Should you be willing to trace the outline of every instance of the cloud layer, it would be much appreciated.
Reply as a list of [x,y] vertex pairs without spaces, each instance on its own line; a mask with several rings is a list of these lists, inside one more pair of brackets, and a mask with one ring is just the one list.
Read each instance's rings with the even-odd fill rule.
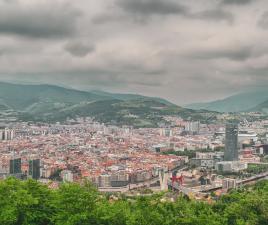
[[180,0],[79,0],[75,1],[67,0],[13,0],[0,2],[0,80],[29,83],[50,83],[88,90],[93,89],[101,89],[109,91],[135,93],[163,97],[179,104],[216,99],[250,88],[268,85],[268,41],[268,1],[255,0],[190,0],[186,1]]

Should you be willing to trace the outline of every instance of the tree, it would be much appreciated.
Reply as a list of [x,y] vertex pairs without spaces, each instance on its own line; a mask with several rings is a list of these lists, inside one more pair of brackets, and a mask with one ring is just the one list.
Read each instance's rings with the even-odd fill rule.
[[24,181],[20,181],[13,178],[8,179],[0,182],[0,224],[11,225],[11,224],[18,225],[22,225],[41,224],[39,225],[51,224],[51,219],[56,209],[49,204],[53,196],[52,192],[45,186],[37,182],[32,180]]
[[100,196],[95,187],[88,182],[85,182],[81,185],[74,183],[68,183],[62,184],[58,190],[54,200],[53,205],[57,208],[57,212],[53,218],[53,222],[57,225],[73,225],[94,224],[95,220],[92,220],[92,213],[97,205],[96,205],[100,198]]
[[182,196],[173,201],[169,198],[169,194],[155,194],[151,196],[134,197],[130,198],[117,196],[116,198],[108,198],[97,191],[95,187],[88,182],[84,182],[80,184],[68,183],[62,184],[58,190],[51,190],[45,185],[33,180],[21,181],[14,178],[10,178],[0,182],[0,224],[7,225],[96,225],[174,225],[172,224],[184,225],[266,225],[268,220],[268,181],[262,181],[253,186],[231,191],[212,204],[188,199]]

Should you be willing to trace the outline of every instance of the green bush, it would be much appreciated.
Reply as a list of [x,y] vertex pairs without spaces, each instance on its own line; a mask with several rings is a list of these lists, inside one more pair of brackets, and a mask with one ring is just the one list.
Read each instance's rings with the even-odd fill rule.
[[181,196],[174,202],[170,201],[162,195],[144,196],[130,199],[126,198],[107,198],[107,196],[101,194],[89,183],[78,184],[70,183],[62,184],[59,189],[51,190],[47,186],[33,180],[21,181],[12,178],[0,182],[0,224],[5,225],[104,225],[167,225],[171,224],[194,225],[263,225],[268,224],[268,181],[263,181],[258,183],[253,187],[236,190],[220,198],[217,202],[209,204],[205,202],[190,200]]

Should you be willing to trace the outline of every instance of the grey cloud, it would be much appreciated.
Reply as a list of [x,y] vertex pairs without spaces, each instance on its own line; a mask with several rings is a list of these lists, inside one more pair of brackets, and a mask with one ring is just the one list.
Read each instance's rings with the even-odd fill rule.
[[8,3],[13,4],[11,3],[15,3],[19,0],[2,0],[6,3]]
[[268,29],[268,11],[265,12],[265,14],[264,12],[258,22],[258,26],[264,29]]
[[234,17],[232,13],[224,11],[220,9],[211,9],[213,10],[208,10],[202,11],[195,13],[192,14],[192,18],[197,19],[209,20],[224,21],[229,21],[227,22],[232,23],[234,19]]
[[[121,86],[121,87],[125,86],[134,85],[141,86],[154,87],[158,87],[162,85],[164,81],[163,80],[161,75],[159,74],[151,74],[144,72],[129,72],[105,70],[94,70],[88,69],[90,70],[79,71],[81,72],[73,71],[75,74],[79,74],[80,79],[81,79],[79,83],[83,82],[98,86],[105,86],[107,87],[112,86],[116,87],[117,86]],[[73,72],[68,72],[68,73],[70,77],[72,76],[74,80],[77,80],[75,76],[71,73]],[[65,73],[66,74],[62,76],[64,77],[67,74]]]
[[[259,67],[247,66],[243,67],[242,69],[231,71],[233,74],[242,75],[242,76],[246,75],[250,76],[257,81],[259,79],[263,81],[268,81],[268,66],[266,65],[264,66]],[[267,83],[259,82],[259,84],[267,85]]]
[[95,24],[102,24],[107,22],[108,21],[114,21],[122,19],[123,18],[114,15],[102,14],[95,16],[92,18],[92,23]]
[[226,5],[230,4],[243,5],[247,4],[253,1],[254,0],[223,0],[222,3],[222,4],[226,4]]
[[101,13],[103,14],[99,14],[93,17],[91,21],[92,23],[97,25],[104,24],[108,22],[110,23],[111,22],[115,22],[117,23],[121,21],[126,21],[126,15],[121,14],[107,13]]
[[64,47],[64,49],[72,55],[78,57],[84,57],[95,50],[95,47],[92,45],[82,43],[78,42],[75,42],[71,43],[67,43]]
[[[219,8],[215,8],[207,10],[196,12],[191,12],[191,9],[174,1],[170,0],[117,0],[116,4],[126,12],[131,14],[139,18],[147,18],[153,15],[163,15],[161,16],[167,15],[174,14],[180,15],[188,19],[198,19],[202,20],[221,21],[228,21],[229,23],[233,22],[234,16],[229,12],[227,12]],[[97,22],[100,21],[102,22],[105,18],[103,15],[96,18]],[[110,18],[111,16],[106,15]]]
[[187,8],[174,1],[168,0],[134,0],[116,0],[116,4],[124,10],[130,13],[142,16],[148,16],[158,14],[162,15],[175,14],[186,14],[187,12]]
[[252,47],[250,46],[246,46],[242,47],[236,46],[238,47],[229,48],[223,47],[223,48],[207,50],[196,50],[196,51],[189,54],[187,55],[190,56],[191,58],[202,59],[212,59],[225,58],[236,61],[243,61],[249,58],[254,55],[253,54]]
[[76,19],[81,13],[77,10],[73,8],[68,5],[60,4],[35,4],[27,7],[19,3],[17,4],[7,4],[6,7],[1,7],[0,12],[0,34],[8,34],[21,36],[35,38],[60,38],[71,35],[75,34]]
[[[7,81],[11,81],[16,80],[22,82],[28,82],[38,81],[42,83],[51,83],[51,76],[53,76],[53,83],[75,87],[80,87],[82,86],[90,88],[104,88],[110,88],[112,87],[117,88],[121,88],[129,86],[159,87],[163,84],[163,80],[161,75],[154,75],[139,73],[132,72],[126,73],[119,71],[113,71],[104,69],[92,68],[86,69],[80,69],[65,71],[52,71],[48,73],[40,73],[14,74],[10,74],[9,79],[4,79]],[[3,76],[0,72],[0,77]]]
[[[162,96],[170,99],[179,104],[199,100],[203,101],[228,95],[245,87],[261,84],[268,86],[267,75],[268,45],[267,42],[268,32],[258,28],[268,29],[268,12],[263,14],[256,25],[255,16],[262,13],[268,8],[268,1],[192,0],[102,0],[96,1],[74,0],[12,0],[12,4],[0,1],[0,80],[6,79],[21,82],[49,83],[87,89],[96,87],[105,90],[110,90]],[[206,85],[199,85],[201,80]]]

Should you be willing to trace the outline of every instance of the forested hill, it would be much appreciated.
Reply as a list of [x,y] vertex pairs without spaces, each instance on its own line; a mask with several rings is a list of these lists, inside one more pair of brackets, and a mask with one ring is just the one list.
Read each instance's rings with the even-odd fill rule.
[[167,115],[174,115],[189,119],[204,121],[209,117],[215,119],[217,114],[203,110],[194,110],[183,108],[171,103],[164,99],[139,95],[127,94],[119,94],[97,91],[93,91],[89,92],[76,90],[50,85],[24,85],[4,83],[0,83],[0,117],[11,116],[17,117],[19,121],[48,122],[52,123],[57,122],[64,122],[68,119],[74,119],[78,117],[92,117],[97,121],[115,125],[129,125],[137,127],[157,127],[159,123],[164,123],[163,117]]
[[92,186],[88,182],[83,185],[66,183],[61,185],[59,189],[53,190],[42,184],[32,180],[21,181],[11,178],[0,181],[0,224],[5,225],[111,225],[206,225],[266,225],[268,220],[268,181],[264,181],[257,183],[254,187],[246,188],[237,191],[233,191],[229,194],[225,195],[215,202],[209,204],[205,202],[190,200],[182,196],[173,201],[161,194],[154,195],[149,197],[136,197],[130,198],[120,195],[115,198],[101,194]]
[[261,89],[259,90],[249,90],[249,91],[233,95],[224,99],[214,101],[205,103],[198,103],[187,105],[186,107],[193,109],[204,109],[221,112],[244,112],[257,110],[254,108],[266,101],[268,101],[268,93],[267,89]]

